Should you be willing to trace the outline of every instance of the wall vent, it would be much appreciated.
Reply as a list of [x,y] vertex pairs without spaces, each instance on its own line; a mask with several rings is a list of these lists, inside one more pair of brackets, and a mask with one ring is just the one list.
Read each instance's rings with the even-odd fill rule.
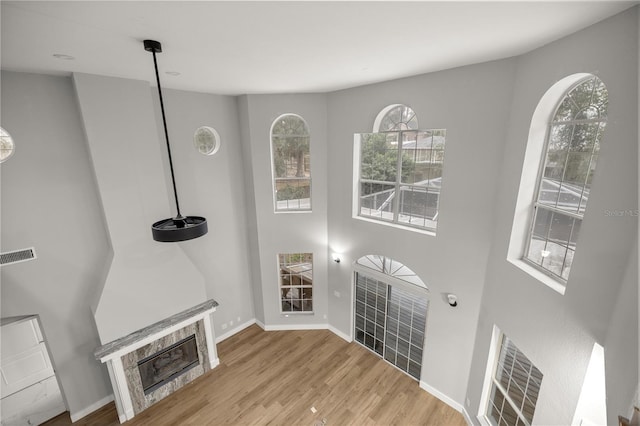
[[6,265],[18,263],[27,261],[35,259],[37,257],[34,249],[32,246],[31,248],[13,251],[12,252],[0,253],[0,265]]

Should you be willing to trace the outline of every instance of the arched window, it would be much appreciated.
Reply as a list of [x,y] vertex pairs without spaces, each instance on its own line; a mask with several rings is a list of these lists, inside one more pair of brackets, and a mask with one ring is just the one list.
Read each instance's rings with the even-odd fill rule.
[[413,271],[401,263],[388,257],[377,255],[366,255],[356,261],[355,292],[354,330],[355,340],[376,353],[389,362],[418,380],[420,379],[428,306],[428,288]]
[[374,133],[356,134],[354,150],[354,179],[357,183],[354,205],[354,217],[361,217],[382,222],[435,231],[437,225],[442,179],[446,131],[442,129],[418,130],[418,120],[414,111],[408,106],[395,104],[385,108],[379,113],[374,125]]
[[271,132],[271,143],[272,165],[275,211],[311,211],[311,177],[310,154],[310,135],[307,124],[303,118],[294,114],[286,114],[277,118],[272,125]]
[[588,75],[572,85],[564,94],[558,103],[548,125],[543,156],[533,204],[532,222],[524,255],[524,260],[564,283],[568,279],[579,237],[583,217],[590,194],[592,180],[606,123],[608,100],[607,90],[601,80],[594,76]]

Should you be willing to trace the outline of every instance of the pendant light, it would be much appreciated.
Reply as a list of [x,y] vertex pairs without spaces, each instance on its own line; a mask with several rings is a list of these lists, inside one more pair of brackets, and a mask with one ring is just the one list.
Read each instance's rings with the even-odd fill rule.
[[204,217],[194,216],[182,216],[180,210],[175,180],[170,146],[162,94],[156,57],[156,53],[162,52],[161,44],[157,41],[151,40],[144,40],[144,49],[153,54],[154,64],[159,96],[167,148],[172,181],[177,213],[176,217],[161,220],[152,224],[152,230],[153,240],[161,242],[175,242],[189,240],[205,235],[208,231],[207,221]]

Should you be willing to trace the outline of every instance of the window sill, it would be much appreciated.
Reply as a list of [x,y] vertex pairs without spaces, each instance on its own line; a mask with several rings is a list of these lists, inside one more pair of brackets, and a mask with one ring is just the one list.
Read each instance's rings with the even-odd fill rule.
[[312,210],[306,209],[308,210],[299,210],[291,209],[289,210],[274,210],[274,213],[277,214],[289,214],[294,213],[292,214],[307,213],[312,213]]
[[557,292],[562,295],[565,295],[566,285],[560,282],[552,277],[544,273],[520,259],[516,259],[506,258],[509,262],[523,271],[529,275]]
[[437,236],[435,230],[422,229],[420,228],[402,225],[397,223],[379,220],[356,215],[351,217],[354,219],[366,222],[371,223],[387,226],[394,228],[413,232],[431,236],[433,237]]

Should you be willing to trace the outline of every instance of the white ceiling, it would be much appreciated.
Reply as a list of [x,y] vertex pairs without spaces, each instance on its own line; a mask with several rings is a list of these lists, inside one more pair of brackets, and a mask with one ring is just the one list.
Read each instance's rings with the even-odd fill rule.
[[[529,51],[620,12],[638,2],[597,1],[543,2],[482,2],[318,1],[314,2],[230,1],[120,1],[41,1],[3,1],[1,5],[1,66],[6,70],[54,74],[80,72],[155,81],[152,56],[143,49],[142,40],[148,38],[160,41],[164,51],[158,57],[162,87],[223,94],[324,92],[513,56]],[[75,60],[56,59],[53,54],[71,55]],[[179,76],[167,75],[172,71],[181,72]]]

